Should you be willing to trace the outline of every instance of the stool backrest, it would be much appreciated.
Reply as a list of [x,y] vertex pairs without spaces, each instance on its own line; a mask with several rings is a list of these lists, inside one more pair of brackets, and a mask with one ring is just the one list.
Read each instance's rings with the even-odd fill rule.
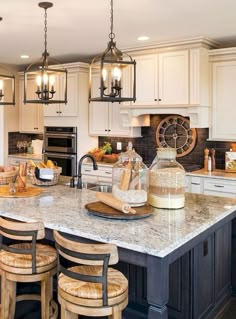
[[[31,223],[14,221],[2,218],[0,218],[0,248],[6,251],[19,254],[28,254],[32,256],[32,273],[36,273],[36,241],[45,238],[45,231],[44,224],[40,222],[33,222]],[[28,241],[32,243],[31,247],[26,249],[14,247],[9,246],[3,243],[3,238],[12,239],[18,241]]]
[[[116,245],[112,244],[106,244],[82,243],[68,239],[62,236],[58,231],[54,230],[54,238],[56,242],[56,247],[59,255],[58,262],[58,271],[63,273],[71,278],[87,282],[93,282],[102,284],[103,297],[103,305],[107,306],[108,302],[107,291],[107,277],[108,265],[112,265],[118,263],[118,251]],[[102,266],[102,273],[99,277],[98,275],[94,276],[81,274],[77,272],[67,269],[63,261],[64,259],[68,260],[74,263],[82,265],[95,266]]]

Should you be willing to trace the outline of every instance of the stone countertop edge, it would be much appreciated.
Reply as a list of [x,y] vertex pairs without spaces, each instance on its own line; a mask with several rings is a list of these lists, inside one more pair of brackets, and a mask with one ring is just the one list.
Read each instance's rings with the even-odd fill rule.
[[37,197],[21,198],[0,198],[0,215],[17,220],[28,222],[37,221],[42,221],[46,228],[58,230],[70,234],[105,243],[114,243],[119,247],[159,257],[164,257],[179,248],[205,231],[231,215],[236,209],[236,199],[197,194],[186,193],[186,204],[183,209],[173,210],[155,209],[153,215],[147,218],[133,221],[115,220],[102,218],[94,216],[88,213],[84,207],[86,203],[96,201],[95,192],[88,190],[80,190],[67,187],[60,185],[45,187],[45,192]]
[[186,173],[187,176],[196,176],[210,178],[217,178],[229,180],[235,180],[236,182],[236,171],[235,173],[227,172],[224,170],[219,170],[217,169],[213,171],[209,172],[210,171],[205,171],[204,169],[200,169],[200,170],[189,172]]
[[42,160],[43,160],[43,154],[36,154],[22,153],[18,153],[16,154],[9,154],[8,157],[21,158],[29,160],[29,159]]

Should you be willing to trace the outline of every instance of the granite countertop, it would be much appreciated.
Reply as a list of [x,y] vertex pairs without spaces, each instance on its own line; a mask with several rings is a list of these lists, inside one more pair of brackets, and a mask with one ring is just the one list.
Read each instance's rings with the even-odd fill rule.
[[129,221],[107,219],[94,216],[88,213],[84,207],[86,203],[96,201],[95,192],[86,189],[80,190],[60,185],[45,187],[45,192],[37,197],[21,198],[0,198],[0,215],[23,221],[32,221],[39,220],[44,222],[45,227],[58,230],[67,233],[102,242],[108,242],[116,244],[117,246],[160,257],[164,257],[229,215],[236,211],[236,199],[218,197],[187,193],[185,209],[173,210],[155,209],[153,215],[145,219]]
[[219,170],[217,169],[211,172],[206,171],[203,169],[202,169],[195,171],[186,173],[186,175],[194,176],[207,177],[214,178],[218,178],[232,180],[236,180],[236,173],[233,173],[227,172],[224,170]]
[[16,154],[11,154],[7,155],[10,157],[19,158],[28,159],[26,160],[30,159],[41,160],[43,159],[43,154],[36,154],[22,153],[18,153]]

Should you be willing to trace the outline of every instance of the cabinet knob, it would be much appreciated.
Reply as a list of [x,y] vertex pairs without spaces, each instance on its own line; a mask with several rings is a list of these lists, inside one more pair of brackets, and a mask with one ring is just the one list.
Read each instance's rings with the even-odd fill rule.
[[162,99],[160,98],[157,100],[162,101]]
[[56,111],[57,114],[60,112]]
[[105,131],[108,131],[106,128]]
[[108,129],[108,132],[112,131],[110,130],[112,129]]
[[157,101],[157,99],[154,99],[154,101]]

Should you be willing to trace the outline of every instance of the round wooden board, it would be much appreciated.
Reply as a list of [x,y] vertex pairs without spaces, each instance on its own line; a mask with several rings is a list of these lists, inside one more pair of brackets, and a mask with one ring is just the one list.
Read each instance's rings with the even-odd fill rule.
[[1,186],[0,189],[0,197],[11,198],[15,198],[30,197],[37,196],[44,192],[44,190],[39,188],[30,186],[26,186],[26,190],[23,192],[18,192],[17,190],[16,194],[12,195],[9,194],[9,190],[8,186]]
[[106,218],[113,219],[130,220],[134,220],[148,217],[152,214],[154,209],[150,206],[149,205],[145,205],[140,207],[134,207],[135,211],[136,209],[136,214],[130,214],[132,213],[124,214],[124,213],[113,208],[99,201],[89,203],[85,205],[85,207],[88,211],[90,213],[96,216]]

